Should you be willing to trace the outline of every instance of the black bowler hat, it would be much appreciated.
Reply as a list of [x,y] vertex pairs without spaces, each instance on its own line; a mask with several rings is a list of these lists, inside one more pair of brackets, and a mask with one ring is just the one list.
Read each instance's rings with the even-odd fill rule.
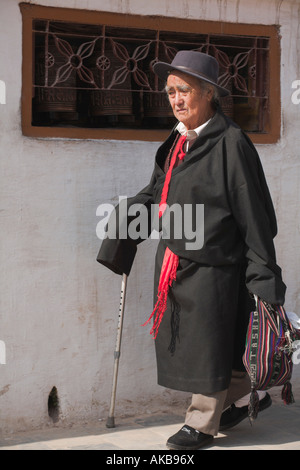
[[217,80],[218,82],[219,66],[217,60],[213,57],[207,54],[196,51],[182,50],[177,53],[171,64],[163,62],[158,62],[153,65],[154,72],[165,81],[172,70],[177,70],[205,81],[215,86],[219,91],[221,97],[229,94],[228,90],[218,85]]

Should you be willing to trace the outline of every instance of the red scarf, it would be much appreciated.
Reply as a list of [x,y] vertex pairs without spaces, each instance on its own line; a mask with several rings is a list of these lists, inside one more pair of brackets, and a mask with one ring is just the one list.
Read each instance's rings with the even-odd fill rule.
[[[160,275],[158,290],[158,298],[153,311],[148,320],[143,325],[143,326],[147,325],[155,314],[156,314],[152,328],[150,332],[154,339],[157,337],[158,330],[167,306],[167,299],[169,288],[176,279],[176,275],[179,259],[177,255],[175,254],[167,247],[165,252]],[[166,208],[166,205],[170,181],[173,168],[177,159],[183,160],[185,154],[183,150],[183,146],[186,140],[186,136],[181,136],[178,140],[174,149],[169,168],[166,174],[160,202],[159,205],[159,216],[161,218]]]

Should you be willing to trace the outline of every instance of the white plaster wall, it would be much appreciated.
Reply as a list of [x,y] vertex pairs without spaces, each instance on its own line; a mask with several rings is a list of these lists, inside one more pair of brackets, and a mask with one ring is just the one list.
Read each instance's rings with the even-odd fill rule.
[[[20,111],[22,50],[21,19],[17,0],[0,0],[0,79],[6,83],[6,104],[0,103],[0,217],[1,224],[0,339],[6,346],[6,364],[0,364],[0,429],[4,432],[46,425],[49,421],[47,406],[48,394],[53,386],[57,386],[61,408],[61,423],[106,417],[110,396],[121,277],[114,275],[95,261],[100,242],[96,236],[96,207],[103,202],[117,202],[119,195],[133,195],[147,183],[152,171],[153,157],[159,142],[88,141],[56,139],[35,139],[22,136]],[[298,210],[300,197],[299,138],[299,105],[291,103],[292,82],[300,77],[299,50],[299,1],[247,0],[217,1],[197,0],[153,0],[149,2],[139,0],[40,0],[28,2],[43,5],[150,15],[161,15],[214,20],[249,22],[281,25],[282,45],[282,137],[277,144],[258,146],[277,211],[279,232],[276,242],[278,257],[288,288],[286,308],[300,313],[299,277],[299,217]],[[145,328],[140,327],[151,311],[153,263],[156,242],[146,241],[140,246],[132,273],[129,278],[119,376],[116,414],[151,412],[176,401],[185,402],[187,395],[169,391],[157,386],[153,341]],[[295,367],[296,383],[300,373]]]

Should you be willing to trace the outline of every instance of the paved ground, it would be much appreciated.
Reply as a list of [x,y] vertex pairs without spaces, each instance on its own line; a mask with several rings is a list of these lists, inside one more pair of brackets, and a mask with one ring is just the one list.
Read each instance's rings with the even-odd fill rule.
[[[45,430],[20,433],[0,438],[0,450],[104,450],[108,451],[137,450],[151,450],[166,451],[165,443],[169,436],[178,431],[182,425],[182,417],[167,413],[156,414],[131,418],[118,418],[117,413],[115,419],[115,428],[107,430],[105,420],[69,428],[53,427]],[[260,414],[252,427],[247,419],[224,434],[219,434],[215,439],[214,445],[206,450],[300,450],[300,400],[289,406],[285,406],[276,399],[272,406]]]

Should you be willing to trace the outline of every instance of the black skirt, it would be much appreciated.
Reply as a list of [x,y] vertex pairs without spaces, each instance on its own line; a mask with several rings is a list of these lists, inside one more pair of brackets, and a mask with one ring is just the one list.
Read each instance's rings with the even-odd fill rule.
[[[211,266],[198,264],[185,259],[180,258],[176,279],[169,293],[167,307],[155,341],[157,364],[158,384],[168,388],[195,393],[208,394],[227,389],[229,385],[233,367],[242,370],[242,363],[241,358],[243,353],[249,310],[252,306],[252,302],[248,302],[247,309],[239,303],[241,287],[244,283],[244,270],[241,265]],[[154,304],[156,301],[157,289],[165,247],[162,239],[156,254]],[[243,301],[250,298],[248,292]]]

